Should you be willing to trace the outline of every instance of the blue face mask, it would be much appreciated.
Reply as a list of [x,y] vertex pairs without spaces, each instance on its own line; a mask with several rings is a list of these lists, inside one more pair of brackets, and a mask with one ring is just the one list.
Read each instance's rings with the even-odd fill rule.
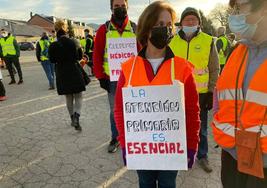
[[240,36],[241,38],[246,39],[252,39],[255,34],[256,30],[258,26],[258,23],[265,17],[263,16],[254,24],[248,24],[246,21],[246,16],[250,14],[241,14],[239,15],[230,15],[228,19],[229,25],[230,30]]
[[191,34],[197,31],[198,30],[198,26],[191,26],[193,27],[187,26],[183,26],[182,29],[183,30],[185,34]]

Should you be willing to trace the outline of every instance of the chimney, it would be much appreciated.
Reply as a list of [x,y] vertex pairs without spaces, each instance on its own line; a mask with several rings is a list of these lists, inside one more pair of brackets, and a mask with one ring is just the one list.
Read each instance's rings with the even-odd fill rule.
[[33,16],[33,13],[31,11],[30,13],[30,18],[34,17]]

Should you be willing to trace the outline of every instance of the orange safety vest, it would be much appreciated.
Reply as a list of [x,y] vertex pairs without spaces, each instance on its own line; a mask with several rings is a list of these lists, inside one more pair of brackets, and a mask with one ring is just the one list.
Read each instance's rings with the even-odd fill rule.
[[[135,64],[133,70],[132,77],[130,85],[133,86],[139,86],[160,85],[170,85],[172,84],[171,71],[171,65],[172,59],[166,60],[168,61],[163,62],[162,66],[155,77],[150,83],[148,79],[143,58],[137,55]],[[193,69],[193,65],[189,64],[188,61],[179,57],[174,57],[175,80],[178,80],[184,84],[188,76],[192,74]],[[122,64],[122,71],[125,77],[125,83],[124,87],[127,87],[132,69],[135,57],[133,57],[129,59],[129,60]]]
[[[246,131],[257,132],[261,132],[261,147],[263,152],[267,154],[267,121],[266,117],[267,103],[267,79],[266,75],[267,69],[267,58],[253,76],[251,80],[245,98],[243,94],[242,87],[246,70],[248,55],[248,48],[244,45],[239,45],[233,52],[228,61],[222,73],[217,82],[217,94],[219,105],[219,111],[214,115],[214,119],[212,123],[213,132],[215,141],[223,148],[231,148],[235,147],[235,109],[237,109],[238,117],[237,129],[240,129],[240,123]],[[237,87],[237,92],[236,91],[236,85],[239,69],[240,71]],[[235,104],[235,97],[236,93],[237,93],[237,108]]]

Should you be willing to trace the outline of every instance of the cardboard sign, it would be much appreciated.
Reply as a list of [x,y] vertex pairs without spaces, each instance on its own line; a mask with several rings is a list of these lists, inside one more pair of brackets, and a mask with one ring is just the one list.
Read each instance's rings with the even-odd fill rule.
[[128,169],[143,170],[187,170],[187,152],[186,131],[185,116],[184,93],[184,86],[181,82],[176,85],[155,86],[133,87],[123,88],[123,103],[126,146],[127,167]]
[[132,56],[136,56],[137,54],[137,45],[136,38],[109,38],[107,41],[107,48],[108,58],[110,77],[110,81],[118,81],[120,75],[121,67],[121,63],[122,63],[127,60]]

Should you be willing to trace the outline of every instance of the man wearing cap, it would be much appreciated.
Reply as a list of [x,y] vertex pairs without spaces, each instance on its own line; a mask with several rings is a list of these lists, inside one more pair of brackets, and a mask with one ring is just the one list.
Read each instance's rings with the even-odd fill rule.
[[9,85],[14,84],[16,83],[14,75],[12,63],[13,64],[17,70],[19,78],[18,84],[22,84],[23,82],[23,80],[21,68],[19,61],[20,51],[19,47],[15,38],[6,31],[7,30],[2,29],[1,32],[2,37],[0,40],[0,58],[4,58],[3,59],[5,62],[9,73],[11,78],[11,80],[9,83]]
[[214,43],[213,37],[201,31],[200,24],[201,26],[201,20],[199,12],[195,8],[189,7],[182,12],[180,23],[181,25],[181,30],[175,35],[170,44],[170,46],[175,55],[178,56],[183,57],[194,65],[194,75],[199,95],[200,115],[201,123],[200,140],[199,144],[197,157],[199,161],[200,166],[207,172],[211,172],[212,169],[208,161],[208,146],[207,131],[208,111],[212,109],[213,101],[213,92],[219,73],[219,64],[218,53],[216,47]]

